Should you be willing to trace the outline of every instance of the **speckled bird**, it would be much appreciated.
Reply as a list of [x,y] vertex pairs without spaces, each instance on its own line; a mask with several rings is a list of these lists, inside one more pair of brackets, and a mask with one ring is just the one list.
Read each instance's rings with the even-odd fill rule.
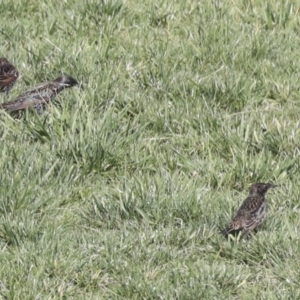
[[277,186],[269,183],[255,183],[250,187],[249,196],[245,199],[233,218],[229,225],[223,230],[220,232],[226,237],[230,234],[235,235],[242,234],[242,236],[246,236],[254,230],[263,222],[266,216],[267,210],[267,202],[265,198],[266,191]]
[[27,109],[34,109],[39,114],[41,114],[57,95],[59,93],[65,89],[78,85],[78,82],[72,77],[68,75],[62,75],[54,80],[43,83],[40,84],[19,95],[15,100],[1,104],[0,109],[5,109],[7,112],[18,115],[18,113]]
[[19,75],[19,73],[17,69],[5,58],[0,58],[0,92],[4,92],[9,93],[16,81]]

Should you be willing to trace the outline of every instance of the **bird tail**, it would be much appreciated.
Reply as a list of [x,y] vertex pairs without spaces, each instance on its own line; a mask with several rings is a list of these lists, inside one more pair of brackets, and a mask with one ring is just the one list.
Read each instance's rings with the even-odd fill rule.
[[223,229],[222,230],[219,226],[220,234],[223,235],[226,239],[229,235],[230,234],[234,236],[237,236],[239,234],[240,230],[238,230],[229,225],[230,226],[228,226]]
[[230,231],[230,229],[231,228],[227,227],[223,229],[220,227],[219,228],[219,233],[224,236],[227,237]]

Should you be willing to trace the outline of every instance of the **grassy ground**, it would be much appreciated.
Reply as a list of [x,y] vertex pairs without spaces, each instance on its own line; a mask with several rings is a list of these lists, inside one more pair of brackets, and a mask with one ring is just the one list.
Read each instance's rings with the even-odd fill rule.
[[[76,88],[62,92],[59,97],[63,108],[53,107],[42,117],[31,116],[21,121],[14,121],[5,113],[0,114],[0,179],[0,296],[5,299],[300,299],[299,213],[300,181],[299,141],[300,134],[299,62],[299,1],[147,1],[94,0],[90,1],[50,1],[43,3],[31,0],[2,0],[0,4],[0,53],[16,65],[22,75],[9,96],[0,95],[1,103],[15,98],[20,92],[37,83],[55,78],[63,72],[71,75],[83,84],[84,90]],[[218,226],[223,227],[247,194],[249,185],[260,180],[281,185],[268,193],[269,215],[261,231],[250,241],[227,241],[218,234]]]

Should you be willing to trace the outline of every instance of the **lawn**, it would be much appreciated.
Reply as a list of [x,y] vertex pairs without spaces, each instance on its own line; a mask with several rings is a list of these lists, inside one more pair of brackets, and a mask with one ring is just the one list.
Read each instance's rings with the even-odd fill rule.
[[[44,115],[27,114],[22,120],[14,120],[5,112],[0,111],[0,179],[0,299],[261,299],[300,299],[299,205],[300,191],[300,118],[300,52],[299,1],[216,1],[169,1],[73,0],[40,2],[31,0],[1,0],[0,5],[0,53],[17,67],[21,75],[9,95],[0,94],[0,103],[11,100],[30,87],[41,82],[54,79],[63,73],[69,74],[80,82],[82,88],[67,89],[57,96],[62,107],[53,105]],[[219,234],[219,227],[224,227],[248,193],[249,186],[256,182],[270,182],[280,186],[267,194],[269,211],[265,224],[253,238],[248,240],[227,240]]]

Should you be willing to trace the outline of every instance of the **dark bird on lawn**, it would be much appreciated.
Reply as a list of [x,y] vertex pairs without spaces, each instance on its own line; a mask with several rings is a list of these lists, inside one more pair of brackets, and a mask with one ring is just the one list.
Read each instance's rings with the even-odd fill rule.
[[4,92],[8,93],[11,89],[15,83],[19,75],[18,70],[5,58],[0,58],[0,92]]
[[265,197],[266,191],[277,186],[269,183],[254,183],[250,188],[249,196],[246,198],[238,210],[235,214],[232,220],[228,226],[220,232],[226,237],[230,234],[235,235],[242,234],[242,236],[246,236],[254,230],[263,222],[266,216],[267,210],[267,203]]
[[54,80],[43,83],[40,84],[19,95],[15,100],[1,104],[0,109],[4,109],[10,113],[18,113],[27,109],[34,109],[40,115],[43,111],[52,101],[57,95],[59,93],[65,89],[78,85],[78,82],[72,77],[68,75],[62,75]]

